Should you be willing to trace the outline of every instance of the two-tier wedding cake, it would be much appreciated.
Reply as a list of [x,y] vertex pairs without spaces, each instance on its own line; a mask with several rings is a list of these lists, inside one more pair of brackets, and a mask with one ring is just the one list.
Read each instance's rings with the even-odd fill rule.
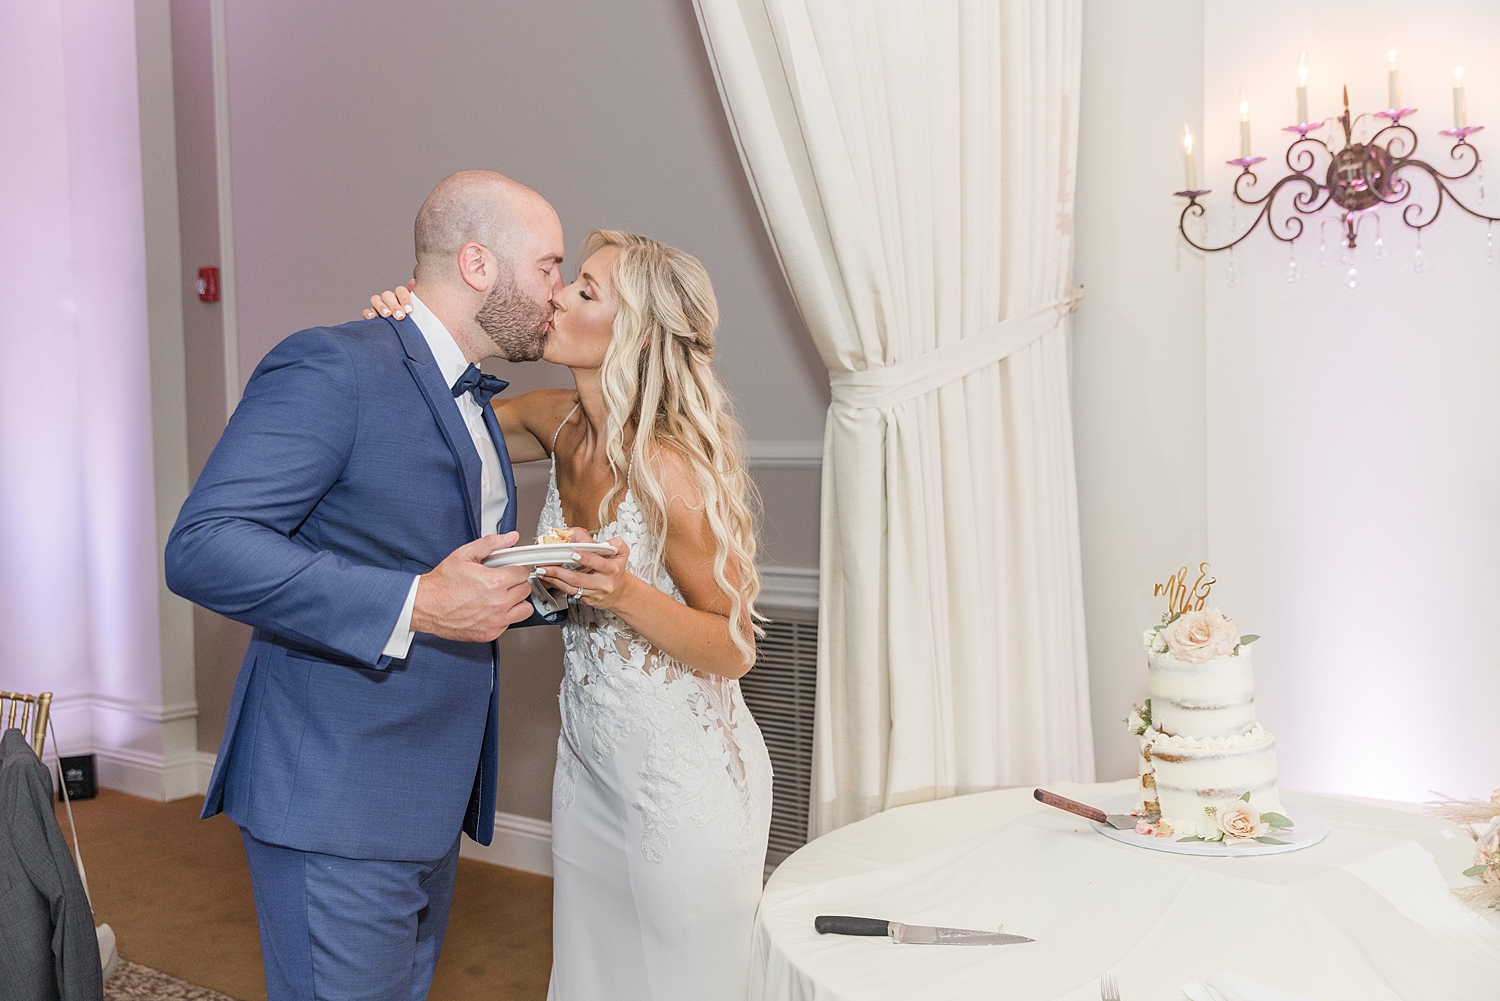
[[[1145,633],[1150,699],[1134,709],[1129,724],[1140,739],[1139,772],[1141,792],[1137,813],[1142,833],[1216,840],[1225,837],[1264,835],[1260,814],[1281,820],[1274,738],[1256,723],[1251,644],[1258,636],[1240,634],[1235,624],[1216,609],[1203,608],[1212,582],[1205,564],[1193,589],[1186,588],[1186,567],[1155,591],[1167,595],[1171,606],[1164,623]],[[1243,814],[1246,825],[1242,833],[1237,826]]]

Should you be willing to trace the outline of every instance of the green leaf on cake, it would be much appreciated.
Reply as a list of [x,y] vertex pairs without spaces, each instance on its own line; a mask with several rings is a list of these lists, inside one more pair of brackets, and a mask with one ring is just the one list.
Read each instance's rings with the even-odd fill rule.
[[1260,843],[1275,845],[1286,845],[1290,843],[1266,836],[1263,836],[1253,839]]
[[1240,799],[1240,800],[1245,802],[1249,802],[1250,798],[1250,792],[1247,791]]
[[1477,877],[1482,875],[1489,867],[1484,865],[1477,865],[1463,871],[1463,875],[1471,877]]
[[1239,644],[1241,646],[1246,646],[1251,644],[1261,637],[1257,634],[1245,634],[1240,637]]
[[1294,826],[1292,821],[1284,815],[1273,812],[1261,813],[1261,818],[1262,822],[1268,823],[1271,827],[1279,829],[1288,829]]
[[1202,842],[1206,839],[1196,835],[1194,836],[1189,836],[1176,839],[1179,843],[1186,842]]

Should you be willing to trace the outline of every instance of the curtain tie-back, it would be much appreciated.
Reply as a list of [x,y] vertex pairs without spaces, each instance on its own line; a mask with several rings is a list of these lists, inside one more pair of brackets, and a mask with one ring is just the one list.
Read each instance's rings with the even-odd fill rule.
[[833,373],[830,377],[833,405],[850,409],[885,409],[961,379],[1014,353],[1054,329],[1065,315],[1075,309],[1083,294],[1082,288],[1075,288],[1060,298],[1040,305],[1002,321],[980,332],[903,362],[862,371]]

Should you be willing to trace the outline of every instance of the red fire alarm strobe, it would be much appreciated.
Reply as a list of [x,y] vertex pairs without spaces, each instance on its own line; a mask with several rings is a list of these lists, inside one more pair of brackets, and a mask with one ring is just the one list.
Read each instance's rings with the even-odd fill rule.
[[219,298],[219,275],[217,267],[203,267],[198,269],[198,277],[196,281],[196,291],[199,299],[204,302],[217,302]]

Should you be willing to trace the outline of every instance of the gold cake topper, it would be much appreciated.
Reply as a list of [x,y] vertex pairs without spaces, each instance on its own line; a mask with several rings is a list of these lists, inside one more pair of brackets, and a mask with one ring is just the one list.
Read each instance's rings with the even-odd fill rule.
[[1187,566],[1183,566],[1164,583],[1153,585],[1153,596],[1166,596],[1168,600],[1168,610],[1163,616],[1163,623],[1193,610],[1202,610],[1212,587],[1216,582],[1216,578],[1209,576],[1210,564],[1206,561],[1199,564],[1199,576],[1190,590],[1186,584],[1188,572]]

